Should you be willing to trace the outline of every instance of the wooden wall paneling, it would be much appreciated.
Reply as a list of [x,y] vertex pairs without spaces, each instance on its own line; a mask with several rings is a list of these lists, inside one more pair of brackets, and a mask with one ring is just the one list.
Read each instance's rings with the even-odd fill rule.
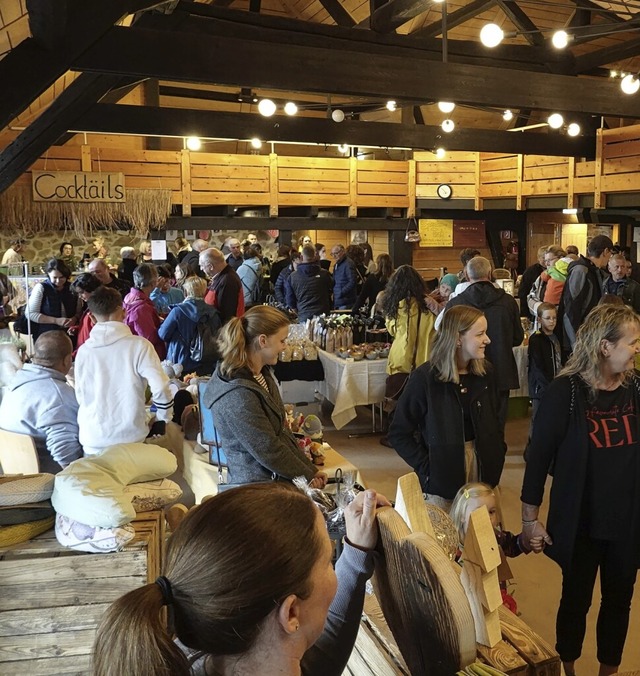
[[525,202],[523,196],[524,165],[523,156],[519,154],[517,157],[517,173],[516,196],[516,210],[524,210],[525,206]]
[[615,143],[603,143],[603,157],[605,160],[619,157],[625,157],[631,155],[636,155],[640,154],[640,139],[630,139],[626,141]]
[[513,168],[498,170],[493,170],[481,169],[481,175],[483,184],[497,183],[516,182],[518,179],[518,165],[516,160],[516,164]]
[[632,125],[610,129],[604,129],[600,130],[603,143],[608,144],[625,141],[632,139],[637,139],[640,135],[640,130],[639,125]]
[[381,254],[389,254],[389,231],[381,230],[369,231],[368,232],[367,242],[371,245],[373,253],[374,261],[377,256]]
[[640,168],[640,154],[637,155],[629,156],[613,159],[605,159],[603,166],[603,173],[607,174],[624,173],[636,173]]
[[617,192],[635,192],[640,190],[640,173],[629,173],[623,174],[602,175],[600,182],[600,186],[602,193]]
[[577,162],[575,176],[578,177],[584,177],[588,176],[593,177],[595,173],[595,161],[585,161],[583,162]]
[[[211,153],[197,152],[192,155],[192,164],[198,164],[232,166],[264,166],[269,167],[269,157],[266,155],[248,155]],[[285,159],[291,158],[281,158],[281,162]],[[295,158],[304,160],[306,158]],[[155,151],[158,152],[167,152],[165,151]]]
[[399,196],[389,195],[382,196],[374,195],[358,195],[358,207],[393,207],[404,208],[408,207],[408,199],[406,195]]
[[481,211],[483,208],[483,201],[480,196],[481,174],[481,167],[480,154],[476,154],[474,165],[475,183],[475,194],[474,207],[475,211]]
[[522,174],[523,180],[528,181],[544,179],[563,178],[568,177],[568,164],[566,160],[562,163],[537,167],[525,167]]
[[[476,189],[474,184],[455,184],[451,183],[452,189],[452,202],[457,198],[474,198],[476,194]],[[438,183],[433,183],[429,185],[420,185],[416,186],[416,196],[420,198],[438,198],[437,191]],[[442,182],[447,183],[447,181]]]
[[192,212],[191,205],[192,186],[191,177],[191,173],[190,150],[184,148],[181,152],[181,181],[182,203],[182,216],[187,217],[191,216]]
[[407,217],[411,218],[415,217],[416,211],[416,161],[411,159],[408,163],[409,168],[407,180],[407,194],[408,198]]
[[509,182],[511,183],[499,184],[499,183],[487,185],[482,183],[479,188],[479,195],[484,198],[509,197],[516,197],[517,187],[516,182]]
[[515,169],[517,165],[517,155],[511,155],[480,153],[479,152],[479,157],[482,169],[486,171],[506,169]]
[[566,158],[560,157],[554,157],[539,155],[525,155],[525,168],[537,168],[560,164],[566,164]]
[[[250,179],[263,181],[267,183],[269,179],[269,166],[238,166],[222,165],[196,164],[192,159],[191,166],[191,174],[192,178],[224,179]],[[282,179],[282,169],[278,174]],[[301,171],[299,170],[290,170],[293,171]]]
[[[82,163],[80,158],[74,159],[59,159],[44,157],[37,160],[21,178],[26,177],[30,183],[32,170],[41,171],[51,170],[56,171],[82,171]],[[16,183],[20,181],[20,178]]]
[[354,218],[357,216],[358,196],[358,161],[356,157],[349,157],[349,195],[348,214],[349,218]]
[[595,190],[595,180],[593,176],[581,178],[575,177],[574,180],[574,192],[577,194],[593,194]]
[[568,190],[568,178],[561,179],[555,179],[532,181],[523,182],[522,187],[522,193],[526,196],[534,196],[554,195],[567,194]]
[[576,208],[577,204],[577,199],[575,193],[575,177],[576,163],[575,158],[569,158],[568,169],[568,180],[567,203],[567,208]]
[[92,158],[91,147],[87,145],[83,145],[81,148],[81,170],[84,172],[92,172]]
[[604,208],[604,200],[602,192],[601,182],[603,167],[603,134],[602,129],[596,129],[596,152],[594,180],[594,208]]
[[270,153],[269,158],[269,185],[270,189],[269,214],[272,218],[278,216],[279,198],[278,169],[278,156],[274,153]]

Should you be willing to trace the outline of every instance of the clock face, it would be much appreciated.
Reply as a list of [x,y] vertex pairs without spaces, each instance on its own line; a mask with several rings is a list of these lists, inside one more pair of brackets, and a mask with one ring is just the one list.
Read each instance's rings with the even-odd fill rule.
[[446,184],[442,184],[438,186],[437,191],[438,196],[442,199],[447,199],[451,198],[452,194],[452,189],[450,185]]

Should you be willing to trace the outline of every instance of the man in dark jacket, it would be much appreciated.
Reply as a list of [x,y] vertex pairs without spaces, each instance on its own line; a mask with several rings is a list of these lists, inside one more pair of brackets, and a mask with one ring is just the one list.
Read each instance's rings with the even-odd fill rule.
[[633,308],[636,313],[640,313],[640,284],[627,276],[627,264],[629,263],[623,254],[616,254],[611,257],[608,266],[608,270],[611,276],[605,280],[603,287],[604,294],[616,295],[623,299],[624,304]]
[[605,275],[603,271],[607,266],[612,252],[613,244],[610,238],[604,235],[598,235],[591,240],[587,248],[587,257],[580,255],[579,259],[571,263],[568,268],[567,279],[564,286],[558,315],[562,317],[563,335],[563,350],[568,353],[572,350],[575,343],[577,330],[591,310],[597,305],[602,296],[602,291]]
[[221,251],[215,248],[209,248],[201,253],[199,259],[200,268],[210,277],[209,287],[204,300],[208,304],[216,308],[220,314],[221,320],[223,325],[234,316],[243,316],[245,307],[242,284],[236,272],[226,263],[225,258]]
[[335,261],[333,273],[334,277],[334,309],[351,309],[357,298],[357,293],[356,289],[357,281],[357,275],[355,263],[346,255],[345,247],[340,244],[332,246],[331,255]]
[[491,264],[486,258],[478,256],[469,261],[467,265],[467,276],[472,284],[459,295],[449,301],[446,310],[455,305],[467,305],[477,308],[485,314],[488,325],[487,334],[491,341],[486,350],[486,358],[493,364],[499,395],[499,405],[498,416],[500,425],[503,430],[506,422],[509,390],[519,388],[518,372],[512,348],[521,344],[524,336],[516,301],[501,288],[496,288],[490,280]]
[[532,265],[525,269],[521,279],[518,291],[518,296],[520,300],[520,317],[530,318],[530,315],[527,300],[530,291],[540,274],[546,270],[545,256],[548,246],[543,246],[538,249],[537,255],[538,261]]
[[113,288],[119,292],[124,299],[131,290],[131,284],[127,281],[114,276],[110,271],[104,260],[100,258],[95,258],[89,264],[87,270],[92,274],[105,286],[109,288]]
[[331,312],[331,292],[335,283],[329,273],[321,268],[316,261],[315,247],[311,245],[304,245],[302,252],[302,262],[298,264],[296,271],[289,276],[289,283],[286,287],[287,292],[286,305],[297,310],[299,319],[303,321],[314,316]]

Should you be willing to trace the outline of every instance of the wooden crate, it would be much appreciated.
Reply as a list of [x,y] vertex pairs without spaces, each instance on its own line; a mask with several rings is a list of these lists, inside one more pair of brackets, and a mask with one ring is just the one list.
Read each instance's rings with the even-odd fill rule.
[[96,627],[109,604],[125,593],[155,579],[160,573],[162,544],[164,540],[164,517],[161,511],[140,513],[133,524],[137,537],[121,552],[105,554],[92,554],[72,551],[59,545],[52,530],[22,544],[0,549],[0,675],[5,676],[19,675],[39,676],[65,674],[89,674],[91,653]]

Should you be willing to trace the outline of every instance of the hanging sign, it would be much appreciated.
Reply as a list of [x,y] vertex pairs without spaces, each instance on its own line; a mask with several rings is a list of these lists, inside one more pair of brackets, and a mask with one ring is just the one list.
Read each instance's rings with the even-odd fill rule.
[[[457,248],[467,248],[465,247],[479,248],[486,247],[485,221],[459,220],[454,220],[454,241],[453,245]],[[512,239],[510,235],[507,239]]]
[[419,219],[419,231],[421,236],[420,247],[449,247],[453,246],[453,220],[449,219]]
[[124,173],[80,172],[32,171],[32,188],[33,200],[39,202],[81,202],[86,203],[109,202],[126,202]]

